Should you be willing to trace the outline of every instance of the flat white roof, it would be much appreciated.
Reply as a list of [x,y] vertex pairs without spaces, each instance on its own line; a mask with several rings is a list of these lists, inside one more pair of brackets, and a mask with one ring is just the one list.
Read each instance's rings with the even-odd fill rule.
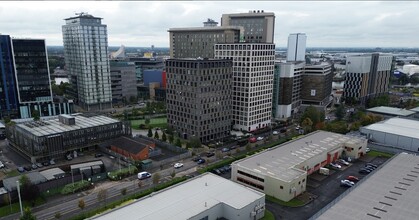
[[419,112],[419,107],[415,107],[417,108],[410,109],[410,111]]
[[75,114],[70,116],[75,118],[75,125],[68,125],[61,123],[57,117],[50,118],[45,120],[35,121],[32,120],[21,123],[16,124],[17,127],[19,127],[36,136],[44,136],[63,133],[64,132],[82,129],[94,127],[109,124],[116,123],[120,121],[105,116],[99,115],[89,117],[85,115],[79,114]]
[[271,176],[286,182],[290,182],[294,179],[306,173],[304,170],[294,167],[297,165],[327,151],[328,152],[337,148],[344,143],[355,142],[360,138],[346,136],[341,134],[323,131],[316,131],[303,137],[264,151],[260,153],[233,163],[236,164],[240,167],[262,175]]
[[408,116],[413,114],[416,112],[404,109],[390,107],[384,106],[378,106],[380,107],[376,107],[367,109],[367,111],[368,111],[381,114],[386,114],[398,116]]
[[123,219],[156,220],[188,219],[201,213],[221,203],[227,205],[236,209],[240,209],[265,196],[264,194],[255,190],[246,187],[234,182],[210,173],[207,173],[171,187],[139,200],[133,203],[114,210],[108,213],[93,218],[91,219],[108,220]]
[[371,220],[382,219],[418,219],[419,211],[417,204],[419,196],[419,157],[413,154],[401,153],[392,159],[380,169],[376,171],[373,175],[360,184],[355,186],[353,190],[321,215],[318,219],[324,220],[333,219],[345,220],[354,219],[367,219]]
[[366,127],[361,128],[361,130],[364,134],[365,129],[368,130],[383,132],[402,136],[414,138],[419,139],[419,121],[415,120],[400,118],[391,118],[386,120],[366,126]]

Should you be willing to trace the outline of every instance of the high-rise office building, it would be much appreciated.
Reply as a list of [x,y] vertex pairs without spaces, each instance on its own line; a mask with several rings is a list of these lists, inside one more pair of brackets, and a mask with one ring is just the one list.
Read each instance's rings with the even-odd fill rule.
[[137,87],[136,80],[135,67],[134,63],[130,62],[120,61],[110,61],[111,84],[112,94],[112,102],[116,104],[126,103],[131,101],[132,99],[137,100]]
[[214,58],[214,45],[217,43],[238,43],[240,40],[240,35],[242,32],[243,28],[239,27],[228,27],[210,26],[205,27],[185,28],[172,28],[167,31],[170,33],[170,57],[173,58]]
[[6,116],[17,117],[18,115],[18,109],[19,105],[18,98],[16,81],[15,76],[13,53],[12,42],[10,36],[6,35],[0,35],[0,97],[0,119]]
[[370,98],[387,93],[389,89],[389,83],[392,65],[393,55],[374,53],[371,54],[347,57],[346,64],[346,71],[344,89],[343,97],[346,99],[354,99],[360,101],[365,104],[366,100]]
[[331,69],[331,65],[327,63],[315,65],[306,65],[304,68],[304,73],[302,76],[301,101],[301,107],[313,106],[317,108],[322,111],[325,111],[327,106],[331,103],[332,86],[333,76]]
[[173,127],[184,139],[198,138],[203,142],[209,142],[223,139],[230,134],[231,126],[231,109],[232,61],[223,59],[170,59],[166,61],[167,81],[167,93],[166,97],[168,122],[169,126]]
[[251,43],[274,43],[274,37],[275,17],[274,13],[270,12],[265,12],[262,10],[254,10],[247,13],[223,14],[221,20],[221,26],[239,26],[244,28],[244,32],[243,37],[241,40],[242,42]]
[[102,18],[92,16],[86,13],[80,13],[76,16],[65,19],[66,24],[62,26],[65,58],[67,71],[71,77],[70,82],[72,86],[73,95],[79,106],[86,110],[95,110],[111,108],[111,101],[112,97],[111,92],[110,70],[108,56],[107,26],[101,23]]
[[274,71],[275,53],[275,45],[266,43],[239,43],[235,44],[215,44],[215,58],[220,59],[231,59],[233,62],[233,80],[232,93],[233,128],[238,130],[253,131],[271,125],[271,119]]
[[287,53],[287,61],[291,61],[293,62],[300,61],[304,61],[305,63],[306,43],[307,36],[303,33],[296,33],[294,34],[290,34],[288,38]]

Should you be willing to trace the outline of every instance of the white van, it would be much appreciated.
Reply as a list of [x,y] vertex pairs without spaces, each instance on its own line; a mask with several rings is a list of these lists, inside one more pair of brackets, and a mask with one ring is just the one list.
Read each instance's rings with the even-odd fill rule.
[[328,176],[329,174],[329,170],[330,169],[321,167],[319,171],[320,174]]
[[142,172],[138,173],[138,179],[140,180],[145,179],[151,177],[151,174],[147,172]]

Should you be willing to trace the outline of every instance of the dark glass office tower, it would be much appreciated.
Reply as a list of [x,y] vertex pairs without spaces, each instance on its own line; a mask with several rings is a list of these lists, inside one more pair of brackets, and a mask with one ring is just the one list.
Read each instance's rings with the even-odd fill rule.
[[14,68],[13,56],[11,39],[9,35],[0,35],[0,118],[7,116],[16,117],[18,114],[18,100],[16,84]]
[[29,103],[52,102],[52,93],[50,84],[50,80],[47,56],[45,42],[45,40],[35,39],[12,39],[13,46],[17,84],[19,99],[20,104]]

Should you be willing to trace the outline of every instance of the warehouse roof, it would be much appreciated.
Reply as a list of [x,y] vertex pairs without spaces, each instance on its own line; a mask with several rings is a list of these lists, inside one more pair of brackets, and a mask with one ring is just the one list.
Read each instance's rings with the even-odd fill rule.
[[259,154],[254,155],[235,162],[239,167],[265,175],[274,177],[286,182],[289,182],[298,177],[306,174],[306,171],[296,166],[326,151],[328,152],[338,148],[344,143],[358,142],[360,139],[330,132],[322,131],[318,131],[309,134],[301,138],[297,139],[267,150]]
[[58,117],[55,117],[44,120],[36,121],[31,120],[23,123],[16,124],[17,127],[19,127],[36,136],[44,136],[58,134],[65,132],[93,127],[115,123],[117,123],[120,121],[105,116],[99,115],[92,116],[85,114],[72,114],[75,118],[75,125],[67,125],[60,122],[59,121]]
[[419,139],[419,134],[418,130],[419,126],[419,121],[415,120],[400,118],[390,118],[390,119],[369,125],[370,126],[363,127],[360,129],[362,133],[365,133],[365,129],[368,130],[378,131],[397,135]]
[[40,174],[46,178],[48,180],[58,179],[59,178],[64,177],[65,173],[62,169],[58,168],[52,168],[40,172]]
[[415,107],[417,108],[410,109],[410,111],[419,112],[419,107]]
[[376,107],[367,109],[367,111],[380,114],[384,114],[398,116],[409,116],[416,113],[416,112],[404,109],[390,107],[384,106],[378,106],[380,107]]
[[21,175],[8,178],[3,180],[3,184],[5,189],[9,191],[9,192],[15,190],[17,185],[16,181],[20,179],[22,175],[26,175],[29,179],[31,183],[35,185],[44,182],[48,181],[47,180],[45,177],[38,172],[36,171],[27,173]]
[[160,220],[177,219],[188,219],[197,215],[213,207],[221,204],[229,206],[235,209],[240,209],[265,196],[264,194],[236,183],[229,180],[210,173],[206,173],[182,183],[173,186],[146,197],[126,206],[114,210],[110,212],[92,219],[106,220],[123,219]]
[[329,219],[338,219],[342,220],[357,219],[417,219],[419,215],[419,210],[417,207],[417,199],[419,196],[419,184],[416,183],[419,181],[419,156],[405,153],[401,153],[392,159],[363,182],[355,187],[350,193],[345,196],[320,216],[318,219],[324,220]]

